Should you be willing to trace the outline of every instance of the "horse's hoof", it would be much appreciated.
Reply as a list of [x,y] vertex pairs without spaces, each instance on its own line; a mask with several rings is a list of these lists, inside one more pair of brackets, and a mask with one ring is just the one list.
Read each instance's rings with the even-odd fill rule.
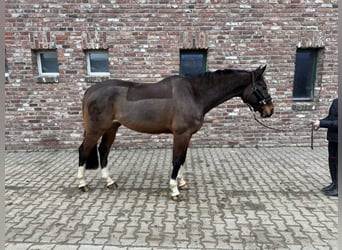
[[184,184],[184,185],[178,187],[180,191],[181,190],[189,190],[190,189],[188,184]]
[[174,196],[171,196],[171,200],[178,202],[182,201],[181,200],[180,196],[178,195]]
[[107,189],[114,190],[118,188],[118,185],[114,182],[113,184],[107,185]]
[[86,186],[79,187],[79,190],[83,192],[89,192],[90,189],[88,185],[84,185]]

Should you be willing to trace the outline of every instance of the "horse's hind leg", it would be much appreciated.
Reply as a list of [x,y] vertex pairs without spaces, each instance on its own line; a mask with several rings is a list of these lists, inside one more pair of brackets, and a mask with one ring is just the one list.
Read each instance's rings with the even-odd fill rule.
[[89,169],[95,169],[98,167],[97,148],[97,141],[100,136],[101,135],[93,136],[92,136],[85,134],[85,137],[80,147],[79,148],[79,165],[78,170],[79,188],[83,191],[88,191],[89,189],[85,179],[85,169],[84,164],[86,164],[88,170]]
[[178,186],[179,190],[188,190],[189,188],[189,186],[184,179],[184,168],[185,167],[181,166],[178,172],[177,179]]
[[117,184],[113,181],[109,175],[109,172],[107,167],[108,159],[108,155],[110,151],[112,145],[115,139],[116,135],[116,133],[121,124],[117,123],[113,123],[110,129],[108,130],[103,134],[99,148],[100,162],[101,166],[102,178],[106,180],[107,184],[107,188],[112,189],[116,188]]

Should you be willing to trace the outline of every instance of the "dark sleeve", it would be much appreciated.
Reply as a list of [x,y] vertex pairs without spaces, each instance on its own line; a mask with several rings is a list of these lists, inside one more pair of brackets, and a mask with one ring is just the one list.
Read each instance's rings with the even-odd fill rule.
[[332,104],[329,110],[329,112],[328,116],[323,119],[320,120],[320,127],[337,130],[338,128],[338,103],[337,99],[335,99]]
[[321,120],[320,121],[320,127],[325,128],[329,128],[336,129],[337,131],[338,127],[338,120],[331,120],[327,119],[323,119]]

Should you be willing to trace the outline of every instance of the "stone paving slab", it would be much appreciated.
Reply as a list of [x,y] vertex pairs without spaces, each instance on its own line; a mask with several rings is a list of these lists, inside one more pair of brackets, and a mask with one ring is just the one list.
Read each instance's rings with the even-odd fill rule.
[[7,152],[5,170],[5,203],[6,249],[11,249],[96,250],[129,249],[325,249],[337,249],[338,199],[324,196],[319,190],[329,183],[326,146],[315,149],[293,147],[289,148],[190,148],[185,167],[185,175],[191,190],[181,191],[182,201],[176,202],[170,201],[168,185],[171,168],[171,149],[161,149],[112,150],[109,159],[109,172],[119,186],[117,190],[107,190],[98,170],[85,172],[91,188],[89,193],[81,193],[77,187],[77,170],[78,156],[76,151],[18,152]]

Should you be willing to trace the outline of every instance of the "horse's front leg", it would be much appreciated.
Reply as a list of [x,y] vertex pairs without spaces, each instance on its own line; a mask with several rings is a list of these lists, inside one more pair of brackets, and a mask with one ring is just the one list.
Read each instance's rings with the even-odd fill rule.
[[185,161],[186,157],[187,150],[191,135],[185,135],[187,134],[179,135],[175,134],[174,136],[173,149],[173,169],[171,174],[171,178],[169,183],[171,192],[171,199],[175,201],[179,201],[180,199],[178,186],[181,190],[189,188],[188,187],[183,176],[183,171],[181,168]]

